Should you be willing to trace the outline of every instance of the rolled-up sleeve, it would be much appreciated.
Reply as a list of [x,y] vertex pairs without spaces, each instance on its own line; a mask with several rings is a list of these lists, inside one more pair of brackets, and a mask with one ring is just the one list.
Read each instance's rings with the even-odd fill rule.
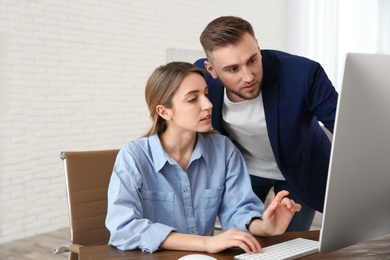
[[172,228],[162,224],[157,223],[152,225],[151,225],[148,230],[145,231],[139,243],[139,244],[138,248],[145,252],[151,253],[157,251],[160,245],[172,231],[174,231]]

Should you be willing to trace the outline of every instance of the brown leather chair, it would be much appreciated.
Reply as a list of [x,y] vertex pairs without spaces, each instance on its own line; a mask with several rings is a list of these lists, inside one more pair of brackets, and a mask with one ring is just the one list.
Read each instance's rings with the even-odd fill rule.
[[107,244],[109,239],[109,232],[105,226],[105,221],[107,210],[107,191],[115,160],[119,150],[84,151],[77,151],[61,152],[61,158],[64,162],[70,221],[71,241],[71,245],[67,246],[62,246],[54,250],[55,254],[70,252],[69,259],[73,260],[78,259],[78,251],[80,246]]

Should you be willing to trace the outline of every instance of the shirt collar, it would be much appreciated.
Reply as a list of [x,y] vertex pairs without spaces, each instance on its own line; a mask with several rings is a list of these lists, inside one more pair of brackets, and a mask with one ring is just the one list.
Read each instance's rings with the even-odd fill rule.
[[154,165],[156,172],[158,172],[161,170],[168,160],[170,158],[163,149],[159,138],[157,134],[155,134],[149,137],[149,143]]
[[[157,134],[155,134],[149,137],[149,141],[151,152],[153,159],[154,165],[156,172],[160,172],[160,171],[164,166],[167,162],[171,164],[177,164],[164,150]],[[194,150],[191,156],[190,161],[190,165],[194,161],[199,159],[203,157],[208,165],[210,165],[209,159],[210,157],[209,152],[210,152],[207,148],[207,141],[203,133],[197,133],[197,142]]]

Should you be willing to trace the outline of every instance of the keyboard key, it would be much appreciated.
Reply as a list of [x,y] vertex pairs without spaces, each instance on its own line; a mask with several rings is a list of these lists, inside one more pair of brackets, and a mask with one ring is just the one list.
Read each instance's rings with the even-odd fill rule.
[[318,252],[318,248],[319,242],[313,240],[301,238],[297,238],[289,241],[284,242],[263,248],[263,252],[259,253],[255,252],[246,253],[235,256],[235,260],[251,260],[274,259],[294,259],[311,254]]

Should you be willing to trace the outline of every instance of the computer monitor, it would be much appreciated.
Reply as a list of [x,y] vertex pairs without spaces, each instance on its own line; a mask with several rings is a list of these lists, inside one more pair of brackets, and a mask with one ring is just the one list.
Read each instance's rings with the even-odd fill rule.
[[348,53],[345,59],[343,80],[339,98],[333,137],[325,202],[320,235],[320,242],[319,251],[323,254],[361,242],[377,238],[390,233],[390,55]]

